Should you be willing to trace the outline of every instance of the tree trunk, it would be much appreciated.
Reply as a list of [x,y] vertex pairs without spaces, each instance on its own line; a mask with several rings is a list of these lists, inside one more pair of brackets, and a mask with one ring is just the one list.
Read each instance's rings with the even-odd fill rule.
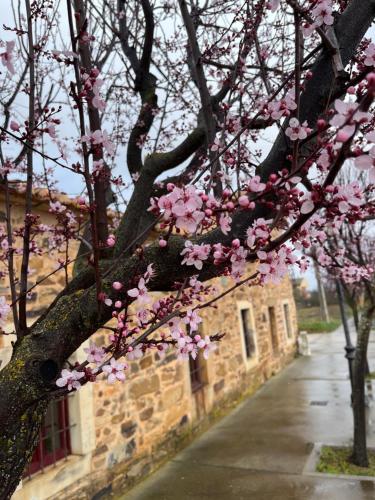
[[3,500],[9,500],[21,479],[24,471],[32,456],[34,450],[38,442],[40,426],[48,405],[47,401],[41,401],[22,412],[18,411],[8,413],[7,424],[5,428],[2,421],[0,424],[1,428],[0,441],[0,498]]
[[366,423],[365,400],[365,377],[367,358],[367,350],[372,321],[375,308],[373,304],[365,309],[360,320],[358,331],[353,373],[353,385],[352,402],[354,425],[354,436],[353,451],[351,459],[354,464],[363,467],[368,467],[367,443],[366,436]]

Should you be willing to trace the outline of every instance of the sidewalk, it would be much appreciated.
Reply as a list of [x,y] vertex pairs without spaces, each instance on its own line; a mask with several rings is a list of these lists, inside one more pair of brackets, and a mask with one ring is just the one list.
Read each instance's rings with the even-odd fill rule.
[[[332,334],[315,335],[311,337],[312,357],[299,358],[281,373],[269,381],[252,397],[243,402],[240,406],[149,478],[125,495],[122,500],[286,500],[375,500],[375,482],[363,480],[340,479],[303,475],[303,469],[314,442],[330,444],[349,444],[352,432],[352,416],[349,404],[350,392],[347,362],[344,356],[344,337],[341,328]],[[370,366],[374,369],[375,345],[374,341],[370,342],[369,357]],[[375,426],[369,426],[369,446],[375,446]]]

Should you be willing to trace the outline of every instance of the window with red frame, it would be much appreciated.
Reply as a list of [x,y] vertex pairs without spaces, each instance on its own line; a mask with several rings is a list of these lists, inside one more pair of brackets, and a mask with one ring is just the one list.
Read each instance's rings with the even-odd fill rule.
[[43,471],[45,467],[53,465],[60,460],[64,459],[71,453],[70,434],[71,427],[69,423],[68,402],[67,397],[51,401],[41,427],[38,445],[34,453],[31,461],[25,471],[24,477],[29,477],[39,471]]

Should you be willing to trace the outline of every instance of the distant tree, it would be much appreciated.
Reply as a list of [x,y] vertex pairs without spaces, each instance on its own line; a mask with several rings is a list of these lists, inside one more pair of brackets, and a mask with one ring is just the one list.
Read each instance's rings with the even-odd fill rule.
[[[352,460],[357,465],[368,468],[368,458],[366,442],[365,378],[367,370],[367,352],[369,339],[375,313],[375,229],[374,221],[375,213],[375,194],[373,185],[367,185],[365,176],[361,175],[357,181],[353,181],[352,185],[362,185],[363,196],[358,207],[361,211],[360,219],[342,216],[326,226],[326,234],[321,236],[319,243],[316,249],[316,260],[325,270],[331,279],[338,281],[345,291],[346,298],[353,312],[357,335],[353,372],[353,381],[352,404],[354,419],[354,439]],[[350,176],[353,180],[356,173],[352,170],[348,169],[345,176],[339,177],[339,183],[344,186]],[[364,160],[364,156],[359,156],[354,163],[361,164]],[[365,210],[361,210],[360,206],[366,206]]]

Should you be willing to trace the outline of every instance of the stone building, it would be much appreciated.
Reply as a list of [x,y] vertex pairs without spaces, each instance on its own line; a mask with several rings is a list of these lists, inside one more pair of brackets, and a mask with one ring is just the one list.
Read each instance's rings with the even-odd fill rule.
[[[244,395],[253,392],[294,357],[296,349],[297,323],[291,283],[286,277],[281,284],[256,287],[241,286],[223,298],[214,309],[204,309],[201,331],[204,335],[225,332],[225,337],[207,361],[200,357],[195,361],[178,361],[173,353],[162,359],[154,351],[138,361],[131,362],[125,384],[108,385],[104,380],[88,385],[64,399],[51,404],[42,429],[39,446],[20,486],[14,496],[14,500],[71,499],[95,499],[106,498],[129,487],[154,469],[204,427],[217,415]],[[64,284],[64,277],[57,273],[42,284],[31,298],[36,312],[40,311]],[[38,192],[34,198],[34,209],[45,223],[52,220],[44,192]],[[16,189],[12,195],[12,216],[15,223],[22,223],[23,197]],[[45,258],[34,273],[35,279],[50,272],[52,261]],[[9,337],[0,340],[0,358],[5,364],[10,352]],[[227,277],[215,279],[216,286],[222,291],[232,283]],[[96,343],[102,342],[106,333],[104,329],[96,334]],[[82,346],[74,357],[81,360],[83,356]],[[0,210],[3,211],[3,199],[0,191]]]

